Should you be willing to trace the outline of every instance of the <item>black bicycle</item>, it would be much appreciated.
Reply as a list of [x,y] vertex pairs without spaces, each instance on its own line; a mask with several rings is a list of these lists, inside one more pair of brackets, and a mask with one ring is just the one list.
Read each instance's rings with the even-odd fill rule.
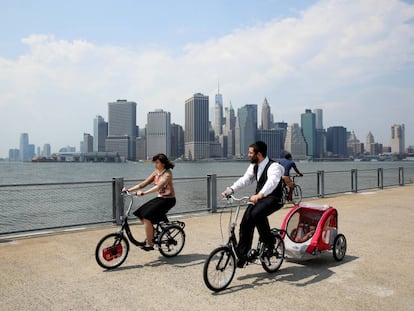
[[[145,241],[142,242],[135,239],[131,232],[128,220],[133,203],[133,198],[135,194],[128,192],[122,193],[130,198],[130,202],[123,219],[120,231],[106,235],[98,243],[95,252],[95,257],[98,264],[105,269],[113,269],[119,267],[126,259],[128,255],[130,246],[128,241],[129,241],[136,246],[141,246],[145,245]],[[185,233],[184,231],[185,223],[181,221],[169,221],[166,216],[164,220],[154,225],[154,247],[158,249],[161,254],[166,257],[173,257],[179,254],[183,249],[185,242]]]
[[[236,198],[232,195],[227,198],[230,204],[233,200],[238,202],[233,222],[230,225],[230,235],[227,244],[217,248],[211,252],[204,265],[203,272],[203,278],[206,285],[212,291],[217,292],[225,289],[231,282],[235,274],[236,268],[236,259],[241,257],[237,249],[238,243],[235,234],[235,228],[236,226],[241,204],[244,203],[254,204],[249,201],[249,197]],[[271,231],[275,238],[275,243],[273,249],[269,250],[266,248],[264,243],[259,240],[256,248],[252,249],[248,252],[248,263],[253,263],[260,262],[265,271],[272,273],[276,272],[280,267],[284,259],[285,249],[284,242],[280,235],[280,230],[272,227]],[[232,212],[229,216],[231,220]]]
[[295,182],[295,178],[300,176],[298,175],[294,176],[290,176],[292,180],[292,182],[294,186],[291,201],[289,198],[289,187],[283,181],[283,204],[290,203],[290,202],[294,204],[294,205],[298,205],[302,200],[302,190],[300,186]]

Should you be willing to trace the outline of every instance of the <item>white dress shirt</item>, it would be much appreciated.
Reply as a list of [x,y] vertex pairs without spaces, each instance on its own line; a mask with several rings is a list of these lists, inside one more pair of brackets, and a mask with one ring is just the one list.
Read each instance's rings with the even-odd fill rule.
[[[269,167],[267,171],[267,180],[265,184],[259,193],[261,193],[266,197],[275,190],[282,177],[284,172],[284,167],[277,163],[278,162],[273,162]],[[255,180],[254,168],[255,164],[250,164],[247,169],[244,175],[237,180],[230,188],[235,192],[238,190],[243,188],[253,183]],[[262,162],[258,164],[257,181],[260,179],[262,173],[269,161],[267,156]]]

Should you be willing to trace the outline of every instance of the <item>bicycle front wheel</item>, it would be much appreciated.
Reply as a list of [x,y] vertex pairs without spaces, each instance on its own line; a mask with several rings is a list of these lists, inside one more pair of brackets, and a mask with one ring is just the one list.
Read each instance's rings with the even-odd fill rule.
[[300,186],[296,184],[295,184],[292,197],[292,200],[295,205],[298,205],[302,200],[302,191]]
[[113,269],[120,266],[126,259],[128,255],[129,251],[129,242],[122,233],[112,233],[103,237],[99,242],[96,247],[95,253],[95,257],[98,264],[102,267],[106,269]]
[[203,278],[206,285],[211,291],[217,292],[222,290],[226,288],[231,282],[235,274],[236,268],[236,259],[234,254],[232,250],[227,246],[223,246],[213,250],[206,261],[204,265],[203,272]]
[[280,267],[283,262],[285,253],[285,247],[283,239],[281,238],[279,234],[278,234],[276,235],[275,236],[275,243],[273,249],[267,251],[267,254],[264,254],[261,260],[262,266],[267,273],[273,273],[277,271]]
[[181,226],[176,225],[172,225],[163,229],[158,241],[159,251],[163,256],[168,257],[172,257],[178,255],[182,250],[184,246],[185,242],[185,235],[184,231]]

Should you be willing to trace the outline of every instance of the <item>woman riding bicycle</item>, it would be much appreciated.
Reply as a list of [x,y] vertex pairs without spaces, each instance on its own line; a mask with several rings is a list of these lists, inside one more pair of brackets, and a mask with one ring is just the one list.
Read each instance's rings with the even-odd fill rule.
[[232,186],[226,189],[222,194],[223,197],[227,196],[238,190],[252,184],[255,180],[257,183],[256,194],[250,197],[250,201],[255,205],[250,204],[246,209],[240,225],[240,234],[238,248],[241,258],[238,259],[237,266],[243,268],[247,260],[247,254],[251,247],[254,233],[254,228],[257,227],[261,239],[269,249],[273,249],[273,245],[275,241],[274,235],[272,235],[267,217],[268,216],[282,207],[281,201],[282,193],[282,185],[281,181],[284,170],[282,166],[267,157],[267,145],[260,140],[249,146],[249,151],[248,155],[251,163],[243,176],[238,179]]
[[158,196],[150,200],[144,204],[133,213],[136,216],[143,222],[144,228],[146,235],[146,244],[141,247],[144,251],[149,251],[154,249],[153,245],[154,229],[153,224],[154,224],[166,219],[167,212],[175,205],[176,201],[173,183],[172,169],[174,168],[174,164],[170,162],[165,154],[159,153],[153,157],[152,161],[155,163],[155,171],[142,182],[130,188],[124,188],[123,191],[127,190],[130,192],[144,188],[153,182],[153,187],[145,191],[137,191],[137,196],[143,196],[152,193],[158,192]]

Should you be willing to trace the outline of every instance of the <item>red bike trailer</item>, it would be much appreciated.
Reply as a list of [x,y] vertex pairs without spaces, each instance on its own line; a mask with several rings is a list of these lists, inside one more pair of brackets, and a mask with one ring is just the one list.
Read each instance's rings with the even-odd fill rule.
[[285,245],[285,254],[287,259],[306,260],[314,257],[323,251],[332,250],[334,259],[340,261],[344,258],[347,245],[345,236],[342,234],[338,234],[338,212],[334,207],[327,205],[318,205],[307,203],[303,203],[293,207],[285,217],[282,224],[282,235]]

